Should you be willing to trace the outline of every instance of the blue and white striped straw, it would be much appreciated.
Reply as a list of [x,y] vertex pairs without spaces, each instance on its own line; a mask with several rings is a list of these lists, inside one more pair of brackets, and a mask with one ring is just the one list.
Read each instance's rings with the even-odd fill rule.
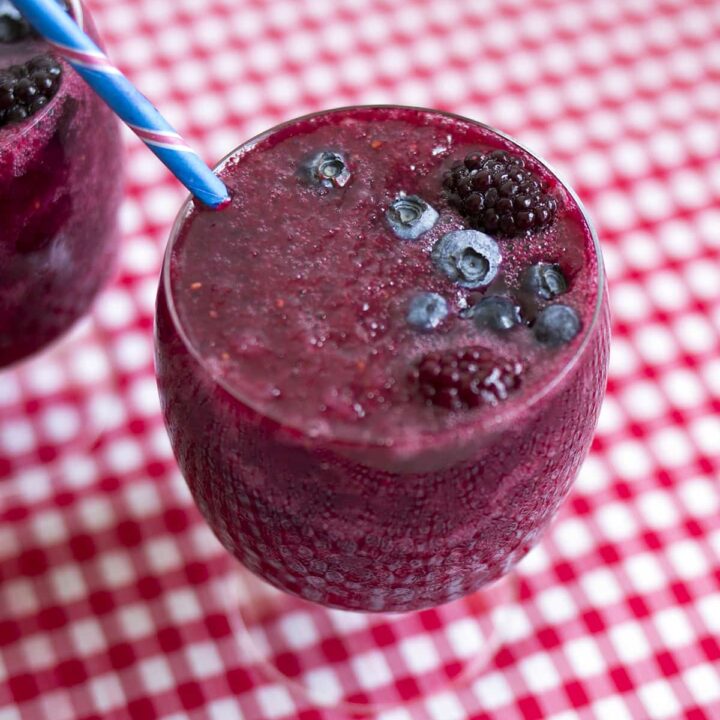
[[148,99],[140,93],[55,0],[11,0],[26,19],[75,69],[93,89],[159,158],[196,198],[211,207],[221,207],[229,201],[229,194],[224,184],[166,121]]

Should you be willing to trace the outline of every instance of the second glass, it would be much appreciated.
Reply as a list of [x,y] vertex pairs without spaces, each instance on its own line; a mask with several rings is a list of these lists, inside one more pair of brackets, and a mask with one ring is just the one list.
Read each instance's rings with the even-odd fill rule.
[[[163,269],[156,317],[156,360],[161,401],[174,452],[200,510],[223,545],[249,569],[279,589],[310,602],[347,611],[406,612],[443,605],[487,587],[509,572],[535,543],[564,498],[589,447],[605,387],[609,333],[606,292],[598,241],[576,197],[545,165],[507,137],[479,123],[436,111],[397,107],[361,107],[329,111],[280,125],[237,149],[219,167],[233,194],[232,208],[215,213],[186,204],[175,223]],[[271,604],[273,623],[314,611],[278,600]],[[470,615],[494,606],[479,599],[465,606]]]
[[[13,41],[0,42],[0,217],[3,223],[0,238],[0,369],[36,353],[63,334],[87,312],[93,300],[114,271],[119,244],[117,214],[122,195],[122,147],[118,124],[112,113],[65,61],[61,60],[19,19]],[[72,14],[91,35],[98,38],[93,23],[79,2],[72,3]]]

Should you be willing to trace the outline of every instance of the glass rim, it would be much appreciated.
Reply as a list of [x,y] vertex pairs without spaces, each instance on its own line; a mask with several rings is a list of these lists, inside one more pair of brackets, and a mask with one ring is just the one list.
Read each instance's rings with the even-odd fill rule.
[[[452,112],[418,106],[384,103],[342,106],[309,113],[283,121],[255,135],[226,154],[213,168],[216,173],[221,171],[228,162],[242,153],[247,153],[272,134],[299,122],[330,114],[348,112],[353,110],[392,109],[410,110],[437,115],[471,124],[487,130],[520,149],[544,167],[561,185],[576,205],[589,231],[596,260],[597,276],[597,293],[592,317],[577,348],[562,367],[548,383],[543,384],[521,404],[509,403],[506,408],[493,407],[493,413],[485,413],[465,423],[459,422],[443,429],[422,431],[418,434],[423,440],[422,449],[429,449],[428,439],[437,440],[436,446],[441,447],[446,436],[456,436],[458,430],[468,428],[481,433],[497,432],[508,425],[519,412],[534,405],[552,393],[572,371],[586,351],[597,329],[603,310],[606,276],[601,249],[595,226],[584,205],[573,188],[556,169],[535,152],[508,134],[486,123]],[[284,422],[281,414],[271,414],[246,398],[229,383],[212,372],[208,362],[196,348],[186,333],[177,311],[173,297],[170,273],[170,258],[176,240],[185,221],[194,207],[194,198],[190,194],[183,203],[174,220],[164,253],[160,279],[167,309],[174,328],[186,349],[211,380],[225,391],[231,398],[261,417],[300,434],[306,442],[350,448],[355,447],[391,449],[403,448],[405,436],[399,436],[388,442],[375,437],[369,438],[334,432],[311,434],[305,428]]]

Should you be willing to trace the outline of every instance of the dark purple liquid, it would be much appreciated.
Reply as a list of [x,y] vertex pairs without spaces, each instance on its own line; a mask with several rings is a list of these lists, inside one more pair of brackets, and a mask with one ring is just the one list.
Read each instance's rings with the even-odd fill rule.
[[[274,585],[314,601],[349,609],[408,610],[449,601],[476,589],[507,572],[529,549],[564,497],[589,446],[604,388],[608,339],[606,304],[598,311],[598,262],[588,226],[573,198],[544,167],[495,133],[470,122],[433,112],[408,109],[356,108],[303,119],[276,130],[234,156],[220,173],[235,196],[231,207],[218,213],[191,208],[173,241],[158,300],[157,367],[165,416],[175,453],[201,511],[228,550]],[[428,253],[439,236],[468,225],[442,196],[443,171],[471,151],[502,147],[522,156],[551,185],[562,207],[553,226],[534,237],[502,242],[502,275],[487,292],[518,288],[520,273],[539,260],[559,263],[571,285],[563,300],[578,312],[584,329],[568,346],[553,350],[540,346],[526,326],[501,337],[459,317],[459,310],[477,299],[478,292],[461,289],[435,270]],[[407,377],[411,365],[428,350],[471,346],[482,346],[525,365],[522,387],[499,406],[451,412],[421,401]],[[388,228],[384,211],[400,191],[422,196],[441,214],[434,228],[415,241],[400,241]],[[323,149],[340,150],[347,156],[353,175],[349,185],[324,191],[298,180],[297,169],[304,159]],[[423,335],[406,324],[407,299],[420,290],[441,293],[450,303],[450,315],[437,331]]]
[[[122,189],[122,148],[117,123],[111,112],[69,66],[63,63],[62,84],[46,108],[22,122],[0,128],[0,216],[3,225],[0,234],[0,367],[6,366],[45,347],[85,314],[95,296],[113,272],[118,248],[117,215]],[[0,46],[0,67],[7,67],[48,51],[48,47],[40,40],[29,40]]]

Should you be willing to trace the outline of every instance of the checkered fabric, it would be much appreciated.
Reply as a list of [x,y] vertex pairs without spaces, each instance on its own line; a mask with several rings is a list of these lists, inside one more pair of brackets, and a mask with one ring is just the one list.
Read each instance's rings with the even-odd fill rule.
[[[94,0],[89,3],[114,59],[211,162],[261,129],[311,110],[354,103],[397,102],[450,109],[498,126],[536,150],[568,177],[597,221],[611,285],[614,332],[609,388],[594,446],[567,504],[542,543],[520,566],[520,603],[511,610],[505,643],[486,671],[468,688],[380,714],[381,720],[656,719],[717,720],[720,716],[720,124],[720,3],[710,0]],[[153,302],[163,245],[184,192],[152,155],[127,132],[128,186],[123,212],[122,274],[98,301],[93,316],[67,343],[17,371],[0,374],[0,617],[0,720],[95,719],[327,720],[337,716],[312,709],[285,686],[262,678],[239,653],[221,597],[229,566],[225,556],[196,511],[172,458],[158,409],[151,354]],[[432,612],[405,637],[405,649],[387,663],[381,634],[358,656],[307,624],[294,652],[317,659],[314,678],[338,686],[371,667],[378,682],[402,689],[408,674],[443,663],[436,637],[459,655],[467,648],[467,635],[434,625]]]

